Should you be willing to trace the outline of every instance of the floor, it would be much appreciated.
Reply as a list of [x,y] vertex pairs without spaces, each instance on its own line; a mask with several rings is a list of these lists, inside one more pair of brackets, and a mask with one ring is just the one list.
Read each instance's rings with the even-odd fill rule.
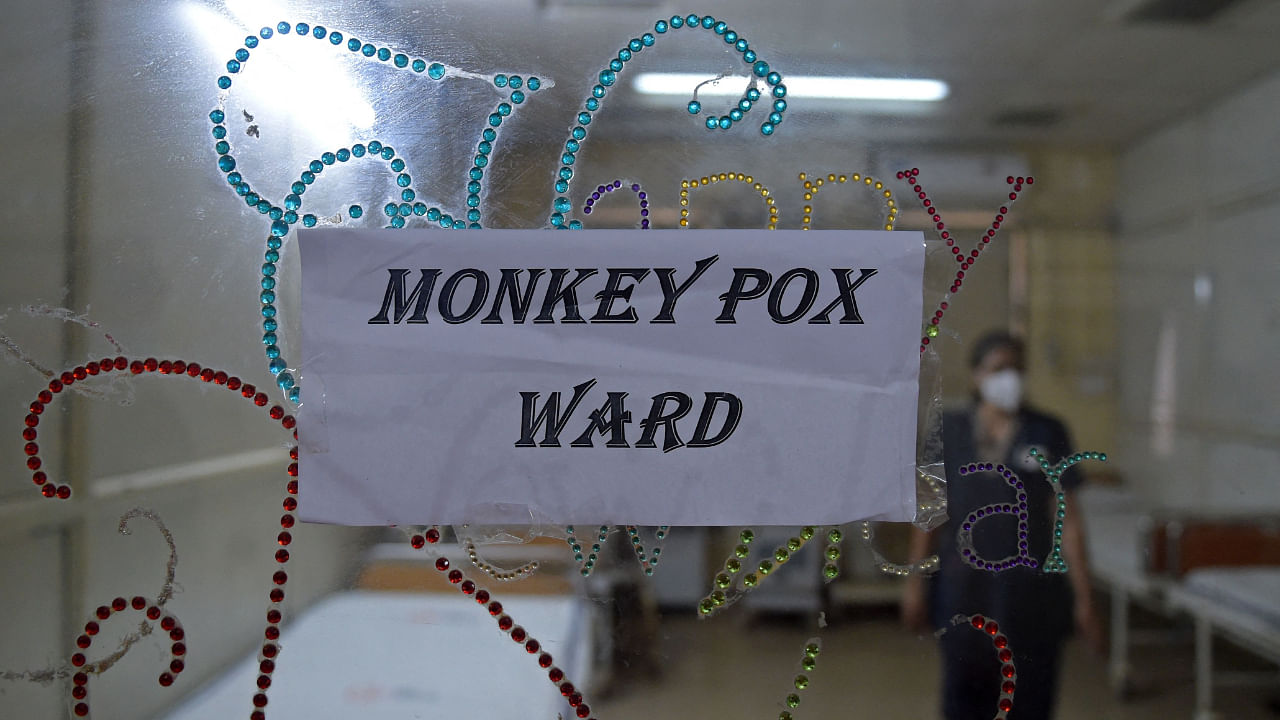
[[[602,695],[593,698],[593,715],[611,720],[649,720],[653,718],[777,718],[798,671],[806,639],[819,634],[816,621],[791,618],[749,618],[731,615],[704,621],[683,615],[664,618],[661,625],[658,674],[638,662],[623,670]],[[901,629],[890,611],[880,609],[834,620],[821,634],[822,648],[799,706],[790,712],[797,718],[937,718],[938,670],[932,637],[917,638]],[[1189,640],[1166,646],[1136,648],[1131,655],[1135,678],[1129,699],[1119,701],[1107,681],[1107,661],[1076,642],[1067,648],[1057,717],[1061,720],[1087,718],[1091,720],[1192,719],[1194,703],[1193,656]],[[1275,687],[1217,688],[1214,705],[1220,717],[1244,720],[1276,720],[1280,715],[1271,706],[1280,695]],[[1266,665],[1226,646],[1214,658],[1222,669],[1267,669]]]

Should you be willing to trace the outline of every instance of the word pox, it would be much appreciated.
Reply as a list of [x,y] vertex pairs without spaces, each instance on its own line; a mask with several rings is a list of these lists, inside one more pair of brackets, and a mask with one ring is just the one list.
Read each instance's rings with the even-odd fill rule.
[[[640,314],[630,303],[634,289],[652,274],[659,282],[663,301],[648,323],[674,324],[677,301],[719,259],[718,255],[698,260],[686,279],[678,280],[675,268],[605,268],[603,287],[591,296],[597,303],[594,314],[585,318],[578,296],[583,282],[602,274],[597,268],[504,268],[493,278],[484,269],[464,268],[444,277],[440,268],[420,269],[416,284],[408,289],[409,268],[391,268],[379,309],[367,324],[427,324],[433,303],[438,317],[448,324],[466,323],[480,317],[480,324],[572,323],[638,323]],[[762,268],[736,267],[728,288],[718,297],[722,304],[715,323],[734,324],[739,304],[763,298],[770,318],[777,324],[793,324],[818,308],[806,321],[810,324],[828,324],[839,309],[838,324],[863,324],[854,293],[877,269],[832,268],[836,295],[820,306],[816,305],[823,282],[821,273],[809,268],[795,267],[776,276]]]

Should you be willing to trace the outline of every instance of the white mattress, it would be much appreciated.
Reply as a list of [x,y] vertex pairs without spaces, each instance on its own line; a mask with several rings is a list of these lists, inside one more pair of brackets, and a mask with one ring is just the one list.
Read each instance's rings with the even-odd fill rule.
[[1231,610],[1249,615],[1265,623],[1276,631],[1280,631],[1280,567],[1240,567],[1236,568],[1204,568],[1191,571],[1184,577],[1183,592],[1193,593]]
[[[360,718],[366,720],[442,717],[481,717],[496,720],[573,716],[573,712],[532,656],[498,629],[495,619],[468,597],[458,593],[395,593],[352,591],[328,597],[285,628],[266,710],[272,720],[312,720]],[[575,597],[499,595],[505,610],[543,646],[576,687],[589,684],[590,614]],[[167,716],[169,720],[217,720],[249,716],[258,674],[256,656],[245,659]],[[192,653],[199,651],[198,637],[189,639]]]
[[1142,503],[1138,496],[1126,488],[1086,484],[1076,492],[1075,497],[1087,515],[1115,514],[1130,515],[1140,512],[1142,508]]
[[1076,494],[1083,516],[1090,568],[1093,575],[1108,585],[1119,586],[1133,592],[1151,591],[1154,580],[1146,573],[1149,518],[1139,509],[1139,504],[1132,494],[1125,491],[1109,488],[1086,486]]

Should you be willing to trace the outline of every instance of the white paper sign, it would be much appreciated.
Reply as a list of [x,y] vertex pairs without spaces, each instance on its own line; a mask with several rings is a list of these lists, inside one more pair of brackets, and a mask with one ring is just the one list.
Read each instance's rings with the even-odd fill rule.
[[914,512],[918,345],[922,298],[923,236],[916,232],[842,231],[398,231],[301,231],[304,405],[299,416],[302,519],[355,525],[541,523],[674,525],[827,524],[863,519],[910,521]]

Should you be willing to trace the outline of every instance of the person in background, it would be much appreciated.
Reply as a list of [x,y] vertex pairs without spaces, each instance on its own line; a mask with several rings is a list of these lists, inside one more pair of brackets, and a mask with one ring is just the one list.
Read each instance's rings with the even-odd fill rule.
[[[1060,480],[1067,499],[1062,538],[1063,556],[1068,564],[1068,574],[1044,573],[1043,562],[1050,552],[1056,514],[1056,496],[1029,450],[1036,449],[1054,463],[1074,451],[1065,426],[1057,419],[1027,407],[1023,401],[1024,343],[1000,331],[984,335],[973,347],[970,362],[975,393],[973,402],[965,409],[943,415],[943,434],[949,522],[929,533],[913,529],[910,558],[915,562],[935,552],[939,555],[939,569],[933,577],[911,576],[907,581],[902,606],[903,621],[911,631],[949,628],[953,616],[980,614],[998,622],[1013,651],[1018,676],[1010,720],[1047,720],[1052,714],[1062,645],[1076,627],[1096,650],[1101,648],[1101,635],[1092,600],[1081,515],[1073,496],[1083,479],[1075,466],[1064,473]],[[1029,554],[1038,567],[1018,566],[999,572],[977,570],[966,564],[956,543],[959,520],[986,505],[1014,503],[1016,491],[993,471],[961,475],[958,468],[972,462],[1003,464],[1017,474],[1026,487]],[[1003,680],[990,637],[957,627],[941,637],[943,716],[949,720],[971,720],[995,714]],[[1018,553],[1017,516],[997,514],[972,525],[973,547],[985,559],[999,560]]]

